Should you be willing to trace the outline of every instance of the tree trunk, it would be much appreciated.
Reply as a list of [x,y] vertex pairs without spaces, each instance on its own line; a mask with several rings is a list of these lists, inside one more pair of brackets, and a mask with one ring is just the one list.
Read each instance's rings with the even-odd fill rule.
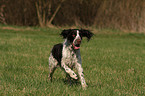
[[52,22],[54,19],[62,4],[65,0],[61,0],[60,4],[58,6],[53,14],[50,19],[47,23],[47,26],[52,25]]
[[[52,15],[50,19],[47,17],[50,17],[51,13],[50,14],[51,10],[51,2],[52,4],[51,0],[49,1],[43,2],[45,1],[39,0],[40,1],[35,3],[38,19],[39,23],[39,25],[42,27],[47,26],[48,27],[52,26],[52,22],[54,19],[59,10],[60,9],[62,4],[65,0],[61,0],[60,4],[58,5],[55,11]],[[49,12],[47,15],[46,12]]]
[[5,16],[4,15],[4,11],[5,5],[2,5],[0,9],[0,22],[4,24],[6,24]]
[[[40,8],[41,5],[38,5],[37,1],[36,4],[35,2],[36,8],[38,19],[40,26],[40,27],[44,27],[45,25],[43,21],[43,19],[40,11],[41,9],[40,10],[41,6]],[[40,0],[40,2],[41,2],[41,1]]]

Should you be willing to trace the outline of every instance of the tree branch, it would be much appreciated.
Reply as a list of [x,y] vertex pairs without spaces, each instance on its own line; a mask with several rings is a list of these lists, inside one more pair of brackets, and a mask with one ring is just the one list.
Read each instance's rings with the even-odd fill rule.
[[60,8],[62,4],[65,0],[61,0],[60,4],[58,6],[53,14],[50,19],[47,23],[47,26],[51,25],[53,20],[54,20],[55,17]]

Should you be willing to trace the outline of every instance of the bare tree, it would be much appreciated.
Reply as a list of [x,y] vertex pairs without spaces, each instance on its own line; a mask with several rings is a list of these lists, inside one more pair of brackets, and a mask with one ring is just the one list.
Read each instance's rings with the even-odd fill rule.
[[62,3],[66,0],[60,0],[60,2],[57,7],[53,14],[51,14],[52,2],[52,0],[40,0],[37,2],[35,2],[37,13],[38,18],[40,26],[42,27],[47,26],[47,27],[52,26],[52,22],[54,19],[57,13],[61,7]]
[[5,5],[2,5],[0,8],[0,22],[4,24],[6,24],[5,16],[4,15],[4,11]]

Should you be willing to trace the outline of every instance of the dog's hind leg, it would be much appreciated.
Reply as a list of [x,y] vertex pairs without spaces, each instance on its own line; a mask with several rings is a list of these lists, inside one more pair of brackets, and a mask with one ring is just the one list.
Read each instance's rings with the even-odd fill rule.
[[56,68],[57,67],[53,67],[55,68],[49,69],[50,72],[48,77],[51,82],[52,82],[52,77],[54,72]]
[[56,59],[54,57],[53,59],[52,53],[49,58],[49,76],[48,77],[50,81],[52,81],[52,77],[54,72],[56,68],[58,63]]
[[69,74],[66,74],[66,80],[67,82],[71,87],[72,83],[71,78]]

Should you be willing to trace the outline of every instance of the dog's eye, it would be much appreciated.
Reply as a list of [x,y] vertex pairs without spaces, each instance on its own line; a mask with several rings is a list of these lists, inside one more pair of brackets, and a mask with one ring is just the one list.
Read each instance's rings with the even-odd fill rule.
[[74,37],[75,37],[75,35],[71,35]]

